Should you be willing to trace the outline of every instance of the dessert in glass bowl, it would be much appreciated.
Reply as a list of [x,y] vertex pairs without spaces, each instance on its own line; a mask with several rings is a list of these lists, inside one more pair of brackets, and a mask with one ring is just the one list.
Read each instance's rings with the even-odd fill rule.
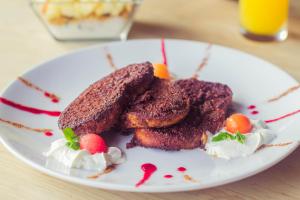
[[58,40],[72,40],[95,39],[118,39],[125,40],[132,24],[134,14],[141,0],[32,0],[31,4],[35,12],[40,18],[54,38]]

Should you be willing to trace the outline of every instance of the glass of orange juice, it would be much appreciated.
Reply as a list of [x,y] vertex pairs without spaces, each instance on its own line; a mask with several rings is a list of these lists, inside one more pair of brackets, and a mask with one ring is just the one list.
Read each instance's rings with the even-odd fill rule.
[[288,6],[289,0],[239,0],[239,10],[241,29],[242,34],[248,38],[261,41],[281,41],[286,39],[288,34],[287,28],[288,10]]

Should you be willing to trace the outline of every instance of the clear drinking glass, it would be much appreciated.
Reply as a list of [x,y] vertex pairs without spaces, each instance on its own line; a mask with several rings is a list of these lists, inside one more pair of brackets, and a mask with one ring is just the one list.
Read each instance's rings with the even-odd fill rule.
[[239,13],[240,17],[241,33],[248,38],[255,40],[264,41],[281,41],[286,39],[288,34],[287,28],[288,14],[288,8],[289,0],[239,0]]
[[123,40],[127,39],[127,36],[133,21],[133,17],[136,10],[141,1],[142,0],[31,0],[32,8],[47,28],[51,35],[58,40],[76,40],[93,39],[114,40],[119,39]]

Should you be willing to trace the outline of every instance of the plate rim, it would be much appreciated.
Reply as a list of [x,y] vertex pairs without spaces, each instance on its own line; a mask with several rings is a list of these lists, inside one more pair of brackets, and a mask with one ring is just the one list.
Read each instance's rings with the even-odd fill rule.
[[[219,186],[235,182],[252,176],[262,172],[279,163],[297,149],[300,144],[298,141],[291,144],[287,152],[282,156],[267,165],[265,165],[259,169],[253,170],[252,172],[233,178],[229,178],[225,181],[203,185],[200,183],[196,184],[178,185],[154,186],[150,186],[137,188],[133,186],[123,185],[123,186],[110,183],[84,179],[83,178],[71,176],[59,173],[38,164],[24,157],[4,140],[0,133],[0,141],[3,145],[10,153],[23,162],[35,169],[45,174],[68,182],[95,188],[105,189],[114,191],[137,192],[162,193],[165,192],[180,192],[185,191],[200,190]],[[26,76],[28,74],[32,72],[36,69],[50,62],[58,60],[70,55],[98,48],[125,43],[137,42],[138,41],[157,42],[161,40],[160,38],[149,38],[145,39],[134,39],[125,41],[119,41],[107,42],[100,44],[96,44],[81,48],[71,50],[60,55],[49,58],[44,61],[34,65],[28,69],[23,71],[22,76]],[[294,77],[287,72],[283,70],[280,66],[276,65],[269,61],[239,49],[213,43],[209,43],[201,41],[181,39],[172,39],[166,38],[165,42],[171,41],[176,42],[181,42],[185,43],[187,42],[199,44],[203,45],[208,44],[224,49],[228,49],[232,51],[237,53],[241,53],[254,59],[257,59],[267,64],[271,67],[277,70],[291,78],[295,83],[299,83]],[[13,79],[6,84],[1,91],[0,93],[1,97],[7,90],[17,79]]]

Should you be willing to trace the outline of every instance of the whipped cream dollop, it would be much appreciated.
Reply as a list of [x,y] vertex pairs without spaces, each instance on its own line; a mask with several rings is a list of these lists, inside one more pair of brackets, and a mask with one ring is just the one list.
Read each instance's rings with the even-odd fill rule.
[[91,170],[103,171],[109,166],[115,164],[120,164],[125,162],[125,158],[120,149],[116,147],[109,147],[107,153],[99,153],[91,154],[85,150],[74,150],[70,148],[66,145],[66,139],[62,138],[52,142],[51,146],[48,152],[43,154],[48,158],[52,158],[69,168],[73,168]]
[[205,146],[206,152],[210,155],[226,159],[230,159],[238,157],[244,157],[248,156],[252,154],[260,147],[264,144],[270,143],[276,136],[266,125],[263,121],[259,120],[250,120],[253,127],[250,133],[244,134],[245,138],[245,142],[241,143],[236,140],[225,140],[214,142],[216,141],[212,141],[212,138],[223,132],[229,132],[223,129],[218,133],[214,135],[208,133],[208,138],[207,142]]

